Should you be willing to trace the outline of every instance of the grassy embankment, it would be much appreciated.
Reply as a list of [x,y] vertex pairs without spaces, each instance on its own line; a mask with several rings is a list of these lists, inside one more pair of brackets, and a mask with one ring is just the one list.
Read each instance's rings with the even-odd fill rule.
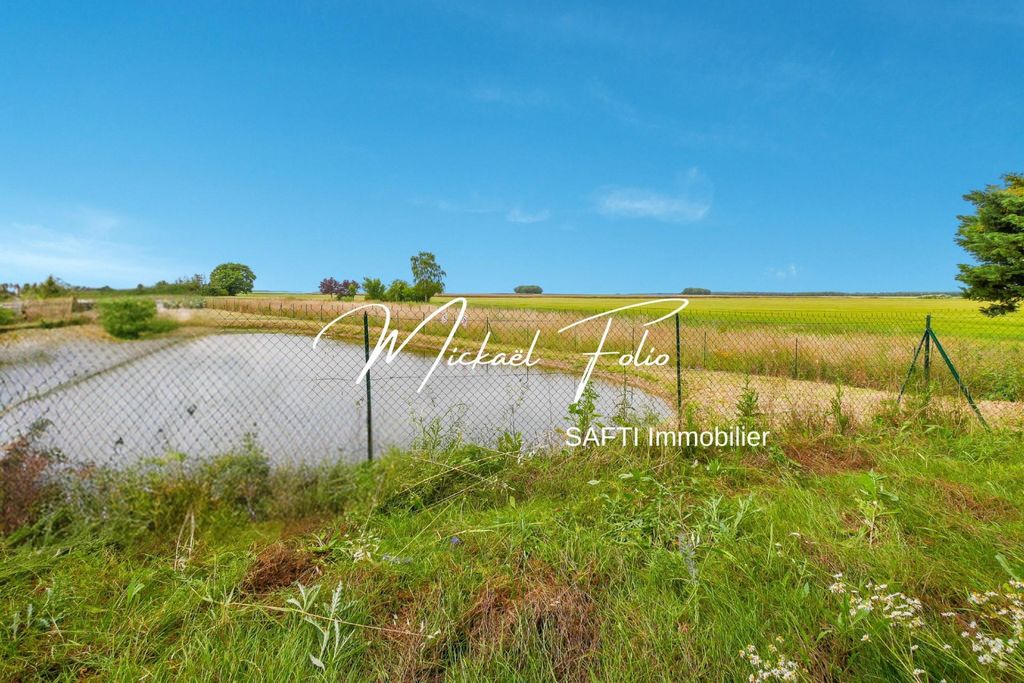
[[507,441],[500,450],[468,447],[429,431],[416,447],[368,465],[299,472],[266,470],[255,447],[187,469],[175,457],[126,473],[82,472],[39,517],[0,541],[0,680],[482,680],[737,680],[761,670],[738,652],[751,645],[776,668],[810,680],[1021,680],[1024,662],[1019,651],[978,662],[999,645],[975,636],[1011,638],[1024,619],[1018,598],[990,597],[999,604],[1016,599],[1016,611],[999,617],[970,601],[970,592],[997,591],[1024,572],[1024,440],[1019,432],[963,432],[939,418],[918,414],[879,423],[857,434],[840,434],[841,416],[790,426],[767,451],[610,448],[521,454]]

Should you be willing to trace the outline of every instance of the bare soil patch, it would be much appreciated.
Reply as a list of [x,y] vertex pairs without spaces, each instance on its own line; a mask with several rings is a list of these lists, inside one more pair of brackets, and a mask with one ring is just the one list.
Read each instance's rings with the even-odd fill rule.
[[319,574],[319,568],[311,556],[285,543],[279,542],[264,549],[259,555],[242,582],[242,590],[249,594],[266,594],[308,579]]

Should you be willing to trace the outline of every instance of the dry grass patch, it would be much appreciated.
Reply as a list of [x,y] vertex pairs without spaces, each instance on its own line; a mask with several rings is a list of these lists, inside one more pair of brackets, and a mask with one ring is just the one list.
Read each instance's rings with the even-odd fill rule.
[[267,547],[261,552],[243,580],[241,587],[244,593],[257,595],[270,593],[298,582],[304,582],[321,572],[311,555],[282,542],[277,542]]
[[1008,501],[988,494],[979,494],[966,485],[955,482],[943,480],[934,480],[930,481],[920,480],[921,484],[930,484],[943,504],[944,508],[960,513],[969,515],[981,521],[991,522],[1000,521],[1010,521],[1018,519],[1020,515],[1018,508]]
[[783,451],[787,457],[806,471],[819,475],[828,475],[846,472],[870,470],[875,464],[873,457],[866,451],[856,447],[839,448],[827,443],[810,442],[787,444],[783,446]]
[[468,642],[469,649],[488,658],[500,653],[515,658],[524,658],[531,652],[542,651],[550,661],[551,669],[558,681],[582,681],[588,679],[599,644],[600,625],[595,613],[595,601],[583,587],[562,582],[544,572],[516,583],[488,584],[480,590],[473,605],[465,616],[461,628]]

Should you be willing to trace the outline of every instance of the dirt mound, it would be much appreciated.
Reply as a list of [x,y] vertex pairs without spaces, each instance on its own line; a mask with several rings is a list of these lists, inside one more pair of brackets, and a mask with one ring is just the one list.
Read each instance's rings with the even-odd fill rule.
[[560,582],[550,575],[540,575],[518,585],[488,585],[481,589],[473,606],[467,613],[462,626],[470,649],[488,655],[499,654],[524,656],[539,645],[549,660],[558,681],[580,681],[588,679],[589,659],[598,646],[599,630],[593,598],[581,587]]
[[266,548],[260,553],[241,584],[242,591],[249,594],[262,594],[269,593],[296,583],[305,581],[319,573],[319,569],[311,556],[284,543],[278,542]]
[[409,630],[387,634],[390,645],[385,657],[392,667],[391,679],[406,681],[442,681],[449,670],[458,670],[460,660],[467,658],[483,663],[496,662],[503,672],[510,667],[522,673],[538,656],[545,659],[544,667],[559,681],[589,681],[596,666],[593,657],[599,648],[600,625],[595,602],[585,586],[561,581],[548,569],[530,568],[527,575],[489,581],[477,591],[470,607],[450,630],[432,635],[417,632],[416,602],[433,602],[439,595],[405,600],[392,620],[396,628]]

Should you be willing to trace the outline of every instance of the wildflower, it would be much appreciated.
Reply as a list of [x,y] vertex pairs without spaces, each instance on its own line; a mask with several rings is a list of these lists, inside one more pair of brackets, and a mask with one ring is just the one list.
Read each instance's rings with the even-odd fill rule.
[[866,594],[862,594],[860,590],[848,587],[844,582],[838,580],[828,589],[835,594],[850,594],[849,616],[853,617],[870,613],[878,615],[891,626],[901,626],[912,629],[923,626],[921,601],[900,592],[887,593],[887,584],[874,584],[870,581],[866,587]]
[[862,637],[861,640],[862,642],[866,642],[870,641],[870,635],[865,633]]
[[[759,655],[757,648],[753,645],[749,645],[744,649],[740,651],[740,656],[748,662],[755,670],[748,678],[749,683],[760,683],[773,680],[784,681],[791,681],[796,680],[800,670],[799,665],[794,661],[780,654],[776,657],[777,649],[774,645],[769,645],[769,650],[773,653],[773,657],[763,658]],[[777,637],[776,642],[782,642],[781,637]]]
[[[980,664],[993,666],[1004,670],[1008,665],[1007,659],[1016,652],[1024,636],[1024,595],[1020,591],[1024,586],[1020,581],[1012,580],[1000,591],[987,591],[983,593],[971,593],[968,600],[979,609],[979,614],[985,618],[985,630],[980,627],[976,619],[972,619],[960,636],[970,641],[972,650]],[[1006,630],[1001,634],[990,631],[1000,626]]]

